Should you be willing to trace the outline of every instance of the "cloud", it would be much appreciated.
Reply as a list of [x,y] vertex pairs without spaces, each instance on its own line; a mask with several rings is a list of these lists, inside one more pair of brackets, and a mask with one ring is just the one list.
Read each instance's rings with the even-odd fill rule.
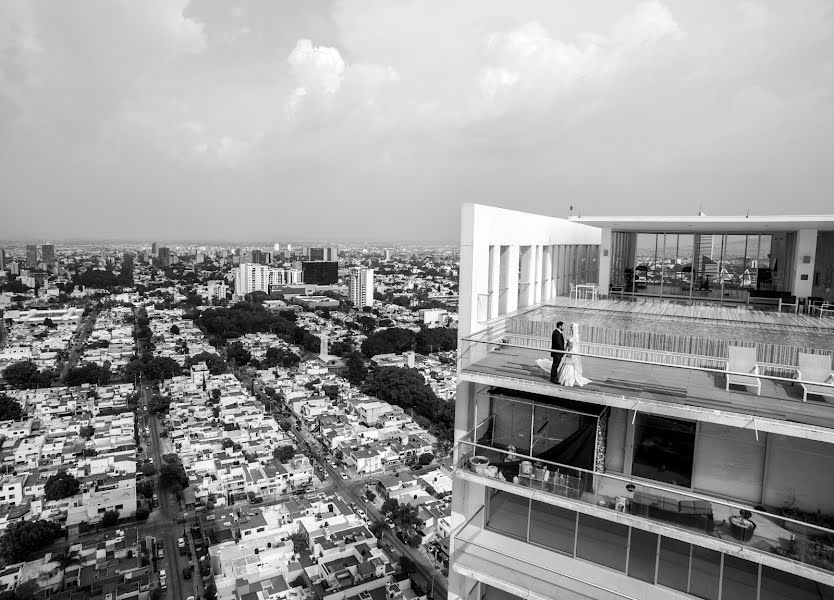
[[300,39],[288,58],[291,75],[298,81],[299,85],[294,94],[302,96],[309,94],[333,94],[339,90],[345,70],[345,64],[339,51],[335,48],[322,46],[314,46],[309,39]]
[[485,64],[478,74],[478,84],[482,97],[490,108],[509,109],[514,101],[525,99],[544,105],[555,95],[568,92],[580,85],[596,84],[612,78],[629,67],[629,62],[639,63],[639,53],[666,40],[681,39],[683,33],[667,8],[656,2],[646,2],[636,6],[632,12],[615,24],[607,35],[583,33],[570,42],[553,38],[539,22],[531,22],[512,30],[490,34],[485,43]]

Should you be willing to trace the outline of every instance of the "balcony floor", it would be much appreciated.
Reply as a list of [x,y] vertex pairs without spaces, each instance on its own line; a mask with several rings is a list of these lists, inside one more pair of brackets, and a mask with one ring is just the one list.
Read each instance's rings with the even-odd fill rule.
[[645,400],[657,404],[682,407],[691,407],[724,413],[795,423],[834,430],[834,407],[819,396],[809,395],[807,402],[802,402],[802,386],[761,379],[761,397],[738,386],[732,386],[729,392],[725,390],[725,377],[720,374],[674,367],[616,361],[611,359],[588,357],[582,359],[584,375],[592,380],[587,386],[566,388],[549,382],[549,375],[536,365],[536,360],[548,357],[550,352],[536,349],[504,346],[499,350],[493,350],[484,358],[462,369],[460,375],[474,374],[529,383],[542,389],[535,392],[551,395],[555,392],[570,393],[572,398],[588,402],[594,402],[609,397],[630,400]]

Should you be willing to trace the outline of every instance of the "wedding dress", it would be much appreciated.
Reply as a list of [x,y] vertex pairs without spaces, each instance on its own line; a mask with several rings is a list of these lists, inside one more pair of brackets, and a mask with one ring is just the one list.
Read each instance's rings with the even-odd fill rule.
[[[575,386],[582,387],[591,382],[591,380],[583,376],[583,371],[581,357],[577,355],[570,354],[571,351],[579,351],[580,346],[579,343],[578,330],[574,329],[570,337],[567,341],[566,349],[564,357],[558,369],[557,375],[559,384],[570,387]],[[552,358],[536,360],[537,365],[549,375],[553,364]]]

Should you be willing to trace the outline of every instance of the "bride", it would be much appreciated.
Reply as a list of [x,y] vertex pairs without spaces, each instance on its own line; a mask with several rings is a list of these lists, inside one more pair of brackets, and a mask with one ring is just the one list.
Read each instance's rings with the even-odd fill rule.
[[[591,381],[583,376],[582,369],[581,357],[571,353],[580,351],[579,329],[577,322],[571,325],[570,335],[566,341],[566,350],[565,355],[558,369],[558,384],[566,386],[577,386],[582,387]],[[539,367],[549,374],[552,367],[552,359],[538,359],[536,362]]]

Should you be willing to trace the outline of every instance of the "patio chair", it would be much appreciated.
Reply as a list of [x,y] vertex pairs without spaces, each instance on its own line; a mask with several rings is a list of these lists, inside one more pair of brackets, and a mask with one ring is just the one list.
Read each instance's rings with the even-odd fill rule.
[[726,391],[729,391],[730,384],[741,385],[747,387],[755,387],[759,396],[761,392],[761,382],[759,378],[759,367],[756,363],[756,347],[743,347],[730,345],[728,349],[729,353],[727,362]]
[[831,369],[831,357],[828,355],[819,354],[799,353],[799,366],[797,370],[797,378],[803,381],[799,384],[803,387],[803,401],[807,401],[807,395],[810,393],[822,396],[834,397],[834,373]]
[[826,313],[834,315],[834,303],[824,302],[812,306],[812,311],[817,311],[820,318]]

